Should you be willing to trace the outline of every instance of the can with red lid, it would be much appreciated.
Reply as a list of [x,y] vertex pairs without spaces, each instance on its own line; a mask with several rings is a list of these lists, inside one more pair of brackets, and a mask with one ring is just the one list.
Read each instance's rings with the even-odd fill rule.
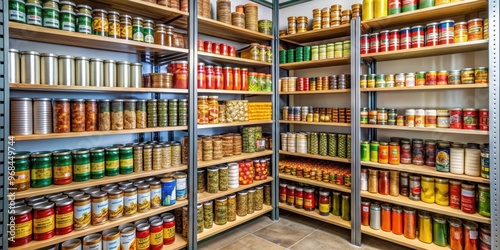
[[205,64],[203,63],[198,63],[198,67],[197,71],[198,75],[197,80],[197,85],[198,89],[205,89],[206,87],[206,80],[205,75],[206,77],[205,70]]
[[228,45],[223,43],[222,42],[219,46],[219,50],[221,55],[227,56],[229,55],[228,52]]
[[439,33],[438,24],[437,22],[433,22],[426,25],[426,46],[434,46],[439,44]]
[[379,40],[380,44],[379,52],[385,52],[389,51],[389,31],[387,30],[385,30],[380,32]]
[[409,27],[405,27],[405,28],[400,29],[400,49],[403,50],[409,49],[411,48],[412,38],[411,32]]
[[234,57],[236,57],[236,47],[234,46],[228,46],[228,52],[229,56]]
[[297,80],[297,91],[306,91],[304,87],[305,82],[305,78],[306,79],[308,78],[300,77]]
[[455,129],[462,129],[462,118],[463,114],[462,109],[458,108],[455,108],[450,110],[450,128]]
[[361,52],[359,53],[364,54],[368,54],[370,51],[370,39],[368,34],[363,34],[365,35],[361,35],[361,42],[360,46]]
[[212,53],[219,54],[220,54],[220,49],[219,44],[214,42],[213,44],[212,42]]
[[463,109],[463,129],[469,129],[473,130],[477,129],[478,123],[478,112],[476,109],[470,108],[466,108],[468,109]]
[[439,23],[439,43],[440,45],[445,44],[453,44],[454,42],[454,21],[452,20],[444,20]]
[[489,110],[487,109],[480,109],[479,112],[479,129],[482,130],[489,130]]
[[424,27],[420,25],[416,26],[413,26],[411,29],[411,48],[420,48],[425,46],[425,36]]
[[212,42],[210,41],[204,41],[203,45],[204,49],[204,52],[210,53],[214,53],[212,51]]
[[378,53],[380,48],[380,37],[379,33],[373,33],[371,34],[370,35],[370,53]]
[[389,33],[389,51],[396,51],[400,49],[400,37],[399,30],[397,29],[393,30],[392,29]]

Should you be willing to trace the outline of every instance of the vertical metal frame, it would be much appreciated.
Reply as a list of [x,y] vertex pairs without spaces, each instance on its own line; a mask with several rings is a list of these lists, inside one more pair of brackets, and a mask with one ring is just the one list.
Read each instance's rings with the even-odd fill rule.
[[278,167],[279,159],[280,137],[279,138],[280,130],[279,118],[280,108],[279,79],[279,74],[280,70],[279,63],[279,0],[273,0],[272,11],[273,35],[272,45],[273,55],[273,62],[271,74],[272,74],[272,80],[274,84],[273,88],[272,103],[273,112],[272,115],[273,122],[272,127],[272,140],[273,144],[272,167],[272,173],[274,177],[272,183],[272,205],[273,209],[272,216],[273,220],[279,220],[279,207],[278,209],[279,199],[278,192],[279,188]]
[[197,51],[198,29],[198,22],[197,18],[198,8],[197,1],[189,1],[188,33],[189,55],[188,61],[189,65],[188,77],[189,81],[188,90],[189,114],[188,125],[189,145],[188,180],[188,222],[189,231],[188,229],[188,249],[197,250],[197,166],[197,139],[198,135],[197,126],[197,73],[198,55]]
[[499,75],[500,37],[499,33],[500,23],[499,19],[500,9],[498,0],[489,0],[489,72],[489,121],[490,127],[489,131],[490,165],[490,190],[491,194],[490,198],[491,206],[491,249],[500,249],[500,214],[499,216],[500,206],[498,203],[500,200],[500,115],[500,105],[499,101],[500,96]]
[[361,19],[358,17],[351,21],[351,49],[351,75],[351,177],[351,240],[351,244],[361,246],[361,207],[360,184],[361,169],[360,158],[360,142],[361,138],[360,117],[361,95],[359,81],[360,81],[361,67],[360,47],[361,25]]
[[2,15],[1,26],[2,32],[0,35],[0,66],[3,69],[0,69],[0,116],[4,116],[0,120],[0,130],[2,134],[0,149],[0,158],[1,166],[5,166],[0,171],[3,179],[0,183],[0,190],[2,190],[3,195],[0,199],[0,209],[2,212],[0,234],[1,239],[0,243],[0,249],[7,249],[9,236],[8,232],[9,214],[9,190],[8,185],[9,181],[8,179],[9,175],[6,167],[9,165],[9,153],[10,111],[9,107],[10,103],[9,90],[9,85],[8,81],[9,77],[8,61],[9,59],[8,55],[9,51],[9,34],[8,25],[9,19],[8,8],[8,1],[2,1],[1,10]]

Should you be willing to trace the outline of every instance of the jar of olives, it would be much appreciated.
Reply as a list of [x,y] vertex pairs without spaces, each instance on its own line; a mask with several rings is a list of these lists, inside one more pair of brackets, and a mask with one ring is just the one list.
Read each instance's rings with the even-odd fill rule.
[[209,201],[204,203],[203,204],[203,224],[205,229],[208,229],[213,227],[214,218],[213,217],[213,201]]
[[168,100],[164,99],[160,99],[159,101],[158,99],[158,126],[161,127],[167,127],[168,125]]
[[264,190],[263,186],[258,186],[255,188],[254,201],[254,210],[258,211],[263,209],[264,197]]
[[241,217],[246,216],[248,213],[248,192],[246,191],[242,191],[237,193],[237,204],[236,208],[237,208],[236,214]]
[[227,165],[221,165],[219,168],[219,190],[222,191],[227,191],[229,188],[229,169]]
[[171,99],[169,100],[168,101],[168,126],[178,126],[178,99]]
[[226,197],[222,197],[215,200],[215,224],[218,225],[225,225],[227,222],[228,206],[228,202]]
[[89,180],[91,175],[90,172],[91,168],[90,163],[90,154],[89,150],[85,149],[77,149],[73,150],[73,165],[74,181],[78,182],[85,181]]
[[207,192],[210,193],[217,193],[219,190],[219,169],[216,167],[211,167],[207,169]]
[[52,169],[52,153],[47,151],[43,151],[39,152],[35,152],[31,154],[31,171],[30,175],[31,179],[31,187],[35,188],[44,187],[51,185],[53,180]]
[[237,201],[236,194],[232,194],[227,196],[227,220],[231,222],[236,220],[237,206]]
[[187,126],[187,115],[188,113],[187,108],[188,104],[187,103],[187,99],[179,99],[178,106],[178,114],[177,112],[178,120],[178,126]]
[[158,127],[158,113],[157,115],[158,109],[158,102],[156,99],[152,99],[147,101],[147,118],[148,128]]
[[254,212],[254,203],[255,191],[257,191],[253,188],[248,190],[247,199],[247,214],[253,214]]
[[202,193],[206,191],[206,188],[205,188],[207,184],[206,181],[206,174],[204,169],[198,169],[197,174],[197,193]]
[[108,14],[106,10],[100,9],[96,9],[92,11],[92,30],[94,35],[104,36],[108,36],[109,32],[109,27],[107,14]]

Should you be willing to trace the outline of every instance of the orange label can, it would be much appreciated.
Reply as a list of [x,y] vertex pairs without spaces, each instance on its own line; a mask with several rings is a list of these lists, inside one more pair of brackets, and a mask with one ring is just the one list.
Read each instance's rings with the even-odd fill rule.
[[483,21],[481,18],[477,18],[468,21],[468,41],[482,40],[483,38]]
[[458,43],[467,42],[468,40],[468,27],[466,22],[456,22],[454,26],[454,43]]

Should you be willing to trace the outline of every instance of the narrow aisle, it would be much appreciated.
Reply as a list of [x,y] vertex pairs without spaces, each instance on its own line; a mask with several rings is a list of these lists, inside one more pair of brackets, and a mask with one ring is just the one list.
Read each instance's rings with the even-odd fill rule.
[[404,250],[409,249],[404,247],[368,236],[363,237],[363,245],[359,247],[352,246],[349,241],[350,235],[350,231],[345,229],[285,211],[281,213],[281,219],[275,222],[265,215],[241,226],[228,231],[200,243],[199,250],[280,250],[284,249],[299,250],[321,249],[330,250]]

